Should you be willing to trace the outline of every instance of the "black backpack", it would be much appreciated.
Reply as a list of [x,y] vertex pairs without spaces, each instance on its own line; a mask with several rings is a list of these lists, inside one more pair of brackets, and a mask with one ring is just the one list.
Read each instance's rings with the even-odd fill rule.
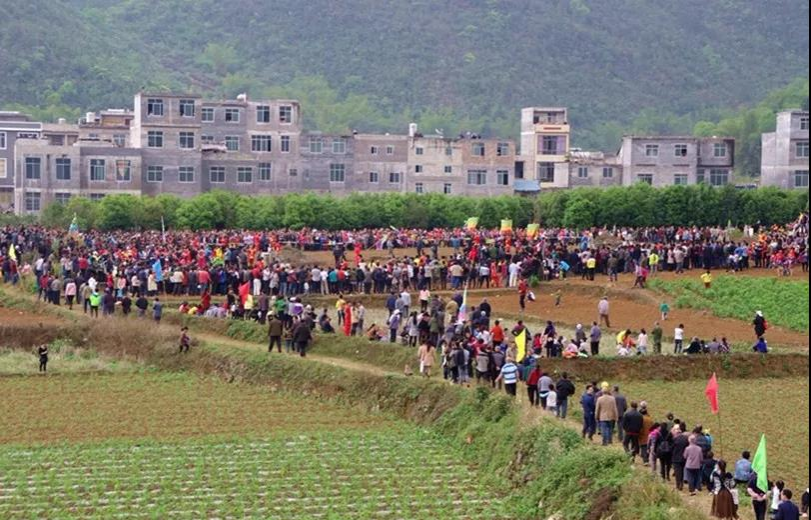
[[667,439],[663,439],[657,444],[656,451],[657,456],[662,457],[667,456],[672,454],[672,446],[671,442]]

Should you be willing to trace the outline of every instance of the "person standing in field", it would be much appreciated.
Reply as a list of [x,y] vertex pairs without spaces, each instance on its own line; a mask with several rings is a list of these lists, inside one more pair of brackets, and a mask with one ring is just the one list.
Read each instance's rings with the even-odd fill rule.
[[713,277],[709,269],[707,269],[700,277],[705,289],[710,289],[713,281]]
[[434,346],[430,341],[426,341],[418,348],[418,356],[420,364],[420,373],[426,378],[431,378],[431,372],[434,362],[435,350]]
[[595,356],[599,355],[599,349],[602,333],[602,332],[596,320],[592,325],[590,332],[590,339],[591,355]]
[[586,387],[584,394],[581,397],[581,401],[580,401],[583,413],[583,423],[582,436],[585,440],[586,436],[591,441],[596,431],[596,420],[595,416],[596,408],[596,401],[594,397],[594,386],[590,384]]
[[614,428],[619,418],[616,401],[612,394],[608,384],[604,383],[601,388],[603,394],[596,400],[595,416],[600,428],[603,446],[612,445]]
[[688,439],[688,445],[684,452],[684,468],[689,490],[691,496],[695,496],[697,491],[701,491],[701,468],[704,457],[702,448],[698,445],[695,437],[691,435]]
[[77,287],[75,282],[71,277],[66,281],[64,290],[65,294],[65,298],[70,311],[73,307],[74,300],[77,294]]
[[659,323],[660,322],[656,322],[651,332],[651,336],[653,344],[653,349],[655,354],[662,354],[662,345],[663,331]]
[[47,344],[43,344],[38,347],[37,351],[39,358],[39,372],[43,373],[47,373],[47,366],[49,353]]
[[501,371],[496,381],[503,381],[505,387],[506,393],[514,397],[516,396],[516,391],[519,369],[513,358],[508,358],[505,364],[502,366]]
[[714,470],[710,479],[711,485],[710,490],[713,495],[713,499],[711,509],[711,516],[724,520],[738,519],[737,510],[732,492],[734,489],[737,493],[735,482],[731,474],[727,472],[726,463],[724,460],[718,460],[716,469]]
[[274,343],[277,347],[277,352],[282,353],[282,337],[284,330],[284,325],[275,312],[271,312],[268,328],[269,345],[268,350],[270,354],[273,350]]
[[312,339],[311,329],[306,320],[299,320],[292,331],[292,337],[296,350],[300,355],[300,357],[306,357],[306,351],[309,343]]
[[98,317],[99,309],[101,302],[102,297],[98,292],[94,290],[90,295],[89,299],[90,303],[90,312],[91,316],[96,318]]
[[668,317],[670,310],[669,304],[666,302],[661,302],[660,306],[659,307],[661,318],[662,321],[666,321]]
[[162,316],[162,309],[163,305],[160,301],[158,297],[155,297],[153,304],[153,318],[156,323],[159,324],[161,320]]
[[753,321],[755,336],[759,338],[765,334],[768,328],[768,324],[764,317],[763,312],[758,310],[755,314],[755,317]]
[[528,285],[526,279],[522,278],[521,279],[518,284],[519,302],[519,306],[522,314],[526,308],[526,301],[528,290]]
[[683,350],[684,336],[685,331],[683,324],[679,324],[674,330],[674,354],[681,354]]
[[188,333],[188,327],[181,327],[181,332],[179,342],[179,353],[188,353],[191,341],[191,339]]
[[607,328],[610,328],[609,307],[608,297],[604,296],[598,303],[598,307],[599,321],[602,326],[603,322]]

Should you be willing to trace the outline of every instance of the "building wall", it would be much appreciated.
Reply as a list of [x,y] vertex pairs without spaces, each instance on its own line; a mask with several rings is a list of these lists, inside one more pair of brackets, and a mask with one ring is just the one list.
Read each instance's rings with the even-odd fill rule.
[[778,114],[777,119],[776,131],[771,133],[763,133],[762,141],[761,184],[765,186],[776,186],[784,188],[805,188],[809,186],[798,185],[796,178],[797,172],[809,172],[809,159],[797,156],[797,142],[809,142],[809,130],[801,126],[803,120],[809,118],[809,113],[804,111],[786,111]]
[[[628,186],[639,182],[647,175],[652,176],[652,185],[658,187],[677,184],[677,179],[688,184],[696,184],[703,173],[705,182],[709,182],[711,171],[725,172],[730,180],[734,161],[734,140],[727,138],[702,138],[671,136],[655,136],[645,137],[625,136],[619,156],[623,172],[622,184]],[[726,153],[723,157],[714,157],[715,144],[725,145]],[[650,146],[658,146],[658,155],[652,157],[646,152]],[[686,147],[686,154],[676,155],[676,147]]]
[[[351,136],[314,133],[302,135],[302,145],[300,149],[299,189],[319,193],[330,193],[338,195],[348,194],[356,190],[356,181],[354,157],[354,141]],[[330,179],[332,165],[343,166],[343,182],[332,182]],[[320,139],[322,144],[320,153],[310,148],[310,141]],[[336,151],[334,145],[338,142],[343,142],[343,151]]]
[[[409,139],[404,135],[386,135],[360,134],[354,136],[354,149],[355,167],[353,184],[356,191],[367,192],[404,192],[407,185],[405,180],[408,171]],[[401,181],[397,183],[390,182],[393,175],[400,177]],[[372,182],[371,173],[377,174],[377,182]],[[374,148],[377,153],[372,153]]]

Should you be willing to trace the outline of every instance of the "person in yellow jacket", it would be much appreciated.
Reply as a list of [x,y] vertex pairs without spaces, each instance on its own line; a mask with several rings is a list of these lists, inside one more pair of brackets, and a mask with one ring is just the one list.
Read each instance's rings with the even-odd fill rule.
[[710,271],[711,270],[706,270],[706,272],[699,276],[701,280],[704,285],[705,289],[710,289],[713,279],[713,277]]
[[595,277],[596,270],[597,264],[597,259],[593,256],[591,256],[586,260],[587,274],[590,281],[594,281]]
[[652,277],[655,275],[658,269],[658,265],[660,261],[660,256],[654,251],[652,251],[649,256],[648,259],[650,275]]

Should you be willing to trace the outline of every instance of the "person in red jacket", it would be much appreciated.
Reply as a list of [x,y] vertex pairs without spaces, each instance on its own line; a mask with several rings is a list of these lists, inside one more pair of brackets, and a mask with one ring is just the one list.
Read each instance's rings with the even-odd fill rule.
[[526,381],[528,396],[529,396],[530,406],[534,407],[538,405],[538,384],[542,374],[540,367],[540,364],[536,364],[529,374]]

